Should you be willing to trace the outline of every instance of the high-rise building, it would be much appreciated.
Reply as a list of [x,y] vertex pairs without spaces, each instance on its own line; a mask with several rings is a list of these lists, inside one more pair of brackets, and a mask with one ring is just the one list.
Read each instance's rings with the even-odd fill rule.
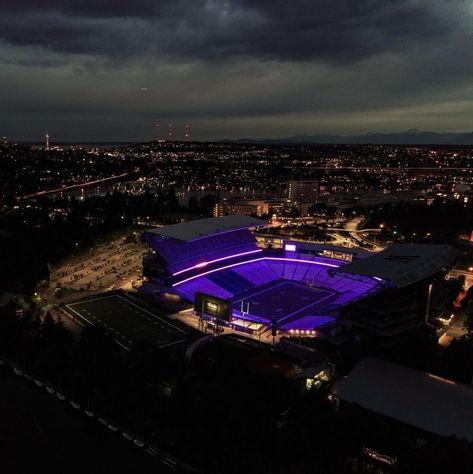
[[49,140],[50,137],[48,131],[45,136],[45,149],[48,150],[50,149],[50,145]]
[[311,204],[316,202],[318,198],[319,188],[319,180],[298,180],[296,181],[290,181],[288,184],[288,196],[291,202],[295,204]]

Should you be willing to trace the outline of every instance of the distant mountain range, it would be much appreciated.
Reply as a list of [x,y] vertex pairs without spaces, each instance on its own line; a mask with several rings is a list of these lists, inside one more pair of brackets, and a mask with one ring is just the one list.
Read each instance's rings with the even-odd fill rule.
[[244,138],[232,140],[223,140],[220,142],[233,143],[291,144],[382,144],[405,145],[473,145],[473,132],[446,133],[442,133],[426,131],[420,131],[413,129],[404,132],[386,133],[373,133],[361,135],[346,135],[346,136],[323,134],[319,135],[309,135],[303,134],[283,138],[271,139],[254,139]]

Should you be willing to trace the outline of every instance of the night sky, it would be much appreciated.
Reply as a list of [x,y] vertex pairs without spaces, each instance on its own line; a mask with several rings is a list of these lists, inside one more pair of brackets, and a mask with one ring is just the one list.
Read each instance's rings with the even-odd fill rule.
[[207,0],[0,0],[0,133],[16,140],[40,140],[47,130],[56,141],[128,141],[153,139],[154,122],[159,121],[164,133],[168,123],[173,123],[179,138],[187,121],[191,124],[192,139],[207,139],[250,137],[277,137],[303,133],[351,134],[384,131],[400,131],[412,128],[437,131],[468,131],[473,129],[473,2],[469,0]]

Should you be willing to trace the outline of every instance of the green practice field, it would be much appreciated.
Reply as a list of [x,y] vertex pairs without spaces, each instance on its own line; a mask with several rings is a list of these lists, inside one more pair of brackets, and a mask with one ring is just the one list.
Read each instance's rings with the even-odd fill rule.
[[119,344],[128,350],[132,350],[134,344],[142,340],[149,341],[161,348],[169,347],[185,341],[190,330],[180,322],[173,321],[153,308],[117,294],[99,297],[66,305],[67,311],[76,318],[84,323],[104,327],[109,334],[113,335]]

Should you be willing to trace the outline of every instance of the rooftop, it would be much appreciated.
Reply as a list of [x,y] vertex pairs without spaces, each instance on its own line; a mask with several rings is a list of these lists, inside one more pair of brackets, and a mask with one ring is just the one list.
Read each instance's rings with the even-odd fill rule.
[[441,436],[454,436],[458,438],[473,441],[473,424],[471,420],[473,416],[473,388],[429,373],[374,358],[367,358],[356,365],[347,378],[335,384],[332,391],[340,400],[358,405],[366,409]]
[[201,219],[150,229],[145,232],[182,241],[190,241],[205,237],[212,235],[219,234],[236,230],[264,226],[268,225],[266,221],[245,215],[233,215],[221,217]]
[[358,247],[348,247],[339,245],[335,245],[328,243],[321,243],[299,240],[288,239],[283,243],[296,245],[297,251],[306,250],[316,252],[323,252],[324,250],[338,252],[346,254],[350,254],[357,258],[366,258],[373,255],[373,253]]
[[432,276],[439,271],[449,266],[454,262],[458,255],[458,251],[449,245],[419,244],[393,244],[381,252],[373,254],[368,257],[343,266],[338,271],[342,273],[375,277],[392,282],[396,287],[401,288]]

